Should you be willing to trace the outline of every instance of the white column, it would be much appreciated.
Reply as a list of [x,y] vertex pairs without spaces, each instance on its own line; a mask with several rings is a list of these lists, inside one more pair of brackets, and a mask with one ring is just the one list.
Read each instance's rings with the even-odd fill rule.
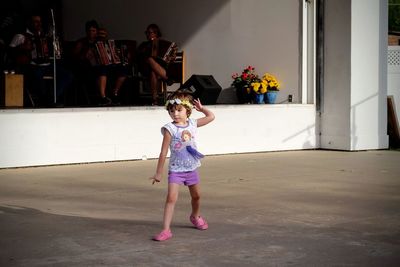
[[302,90],[301,103],[303,104],[307,104],[308,88],[308,34],[308,5],[307,1],[302,1]]
[[376,149],[388,148],[387,123],[387,30],[387,0],[352,0],[351,51],[351,130],[350,134],[351,140],[351,150]]
[[388,147],[386,108],[387,74],[387,0],[326,0],[325,19],[325,70],[323,112],[321,116],[321,147],[331,149],[353,150],[382,149]]

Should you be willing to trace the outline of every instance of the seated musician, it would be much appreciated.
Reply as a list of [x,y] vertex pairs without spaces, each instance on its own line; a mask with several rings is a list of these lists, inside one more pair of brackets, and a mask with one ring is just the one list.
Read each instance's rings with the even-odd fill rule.
[[[73,52],[76,64],[79,69],[86,68],[86,71],[77,71],[84,75],[89,74],[89,76],[94,77],[94,83],[97,88],[99,96],[99,104],[104,105],[119,104],[119,92],[129,73],[129,67],[117,62],[112,61],[108,62],[104,62],[101,53],[99,50],[99,45],[103,45],[107,43],[107,33],[104,29],[100,29],[97,22],[93,20],[86,22],[85,28],[86,32],[86,37],[82,38],[77,41]],[[111,77],[116,77],[111,93],[111,98],[107,97],[107,83]]]
[[152,105],[158,105],[157,99],[158,93],[161,89],[161,81],[163,81],[170,85],[174,82],[168,78],[167,67],[167,63],[160,60],[157,55],[158,52],[154,50],[154,41],[160,40],[161,34],[160,28],[155,24],[149,24],[145,32],[147,40],[139,45],[138,49],[139,65],[139,69],[145,76],[149,77],[150,81],[150,85],[152,94]]
[[[29,20],[26,32],[15,35],[9,45],[10,49],[9,57],[13,68],[18,73],[24,74],[24,81],[27,87],[31,89],[31,93],[39,97],[39,106],[48,106],[54,104],[54,90],[53,86],[47,86],[43,76],[49,76],[54,77],[53,44],[53,37],[43,31],[41,15],[32,15]],[[73,80],[72,74],[63,67],[60,60],[57,60],[56,63],[56,102],[61,105],[63,100],[62,96],[71,84]],[[56,58],[60,59],[61,56],[59,46],[56,46]]]

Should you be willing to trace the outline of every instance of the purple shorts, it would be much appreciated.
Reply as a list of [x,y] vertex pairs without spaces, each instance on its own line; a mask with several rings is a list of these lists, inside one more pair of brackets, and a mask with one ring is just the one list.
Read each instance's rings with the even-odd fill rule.
[[173,183],[181,185],[189,186],[198,184],[200,180],[197,170],[193,170],[195,171],[181,172],[169,172],[168,175],[168,181],[169,183]]

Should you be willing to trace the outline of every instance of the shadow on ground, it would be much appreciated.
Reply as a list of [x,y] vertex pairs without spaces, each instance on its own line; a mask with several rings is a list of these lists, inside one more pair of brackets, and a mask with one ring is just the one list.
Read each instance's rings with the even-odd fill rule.
[[374,233],[369,236],[361,229],[353,229],[345,225],[332,227],[317,227],[301,225],[294,226],[278,225],[260,225],[250,227],[238,224],[212,224],[208,231],[199,231],[186,224],[174,224],[174,239],[163,243],[151,241],[151,236],[159,230],[159,222],[120,220],[109,220],[51,214],[30,208],[3,206],[0,210],[0,233],[1,239],[0,266],[246,266],[305,266],[309,265],[320,266],[327,262],[350,266],[396,266],[400,261],[400,233]]

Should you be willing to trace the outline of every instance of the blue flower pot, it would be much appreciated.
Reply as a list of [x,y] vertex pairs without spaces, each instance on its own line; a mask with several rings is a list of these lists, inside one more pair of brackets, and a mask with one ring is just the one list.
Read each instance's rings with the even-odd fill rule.
[[274,104],[276,102],[277,92],[278,91],[268,91],[266,94],[267,100],[269,104]]
[[255,94],[255,103],[258,104],[264,104],[264,94]]

